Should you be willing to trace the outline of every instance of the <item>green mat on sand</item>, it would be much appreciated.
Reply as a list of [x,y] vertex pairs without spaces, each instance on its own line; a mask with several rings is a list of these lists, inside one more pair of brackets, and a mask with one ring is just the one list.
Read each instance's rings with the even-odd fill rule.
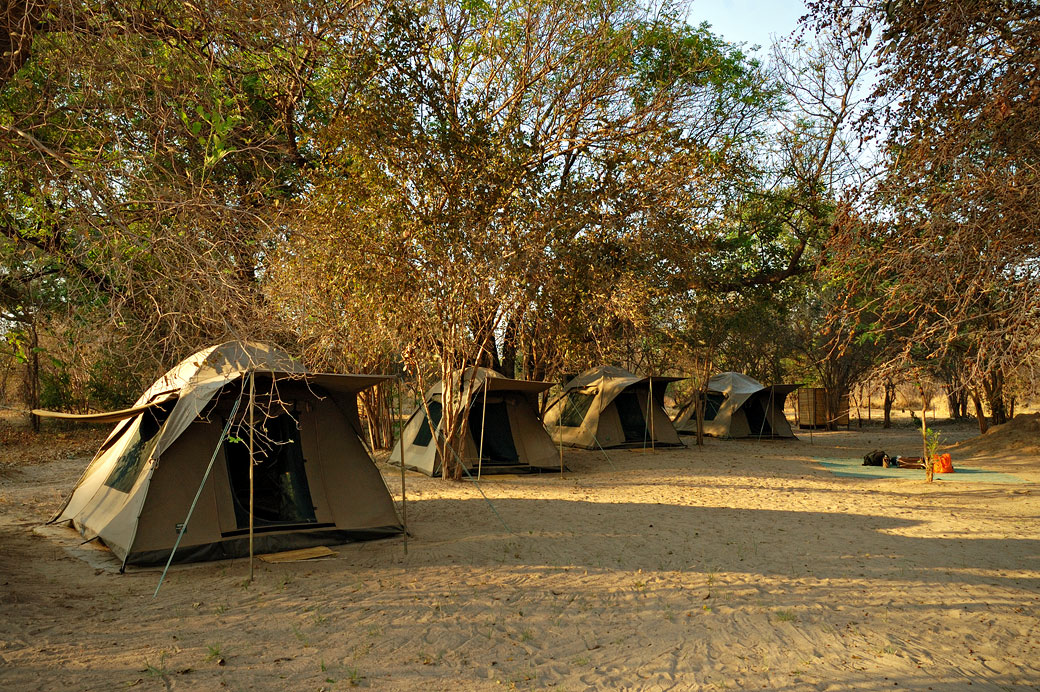
[[[922,469],[911,469],[889,468],[862,465],[862,459],[813,458],[814,462],[819,464],[837,476],[868,478],[899,478],[923,480],[926,472]],[[936,474],[933,479],[944,482],[968,482],[1007,484],[1026,483],[1023,479],[1010,474],[955,465],[955,474]]]

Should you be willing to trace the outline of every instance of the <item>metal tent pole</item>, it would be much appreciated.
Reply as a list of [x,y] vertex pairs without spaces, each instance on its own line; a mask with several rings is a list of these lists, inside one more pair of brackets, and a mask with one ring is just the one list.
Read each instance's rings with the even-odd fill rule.
[[505,529],[511,534],[516,535],[514,533],[498,512],[493,503],[483,490],[479,480],[473,476],[462,460],[458,453],[453,448],[445,446],[452,453],[466,475],[475,485],[485,501],[487,502],[490,508],[502,524]]
[[402,383],[400,378],[397,379],[398,387],[399,420],[400,428],[399,442],[401,453],[400,463],[402,506],[402,521],[404,529],[403,540],[404,550],[405,556],[407,556],[408,548],[407,506],[406,501],[405,447],[405,438],[404,434],[405,426],[405,421],[403,415],[403,398]]
[[[592,435],[597,446],[608,462],[612,469],[616,471],[617,469],[612,460],[600,443],[597,436],[594,432]],[[567,401],[571,406],[575,412],[580,414],[580,412],[565,392],[565,397]],[[581,418],[583,424],[588,412],[586,410],[586,415]],[[559,422],[562,415],[557,420],[558,427],[562,427]],[[600,415],[603,410],[601,406],[599,413]],[[600,392],[597,392],[596,397],[600,396]],[[562,429],[561,432],[561,447],[562,445]]]
[[[557,426],[559,433],[558,439],[559,445],[559,451],[560,473],[561,479],[564,473],[563,448],[563,438],[561,426]],[[559,423],[559,417],[556,422]]]
[[653,381],[652,376],[649,379],[649,392],[648,413],[650,417],[649,421],[651,442],[651,450],[653,454],[656,451],[655,444],[655,435],[654,414],[653,405],[654,407],[653,390]]
[[250,369],[249,423],[249,549],[249,581],[252,582],[254,577],[254,567],[253,563],[254,549],[254,464],[254,434],[255,412],[255,371]]
[[241,389],[240,394],[233,407],[212,455],[196,494],[189,508],[186,518],[182,524],[176,541],[172,549],[152,598],[156,598],[185,532],[213,467],[215,460],[233,422],[241,401]]
[[478,447],[478,471],[477,478],[481,479],[482,463],[482,452],[485,433],[486,410],[488,394],[488,382],[486,378],[483,387],[483,399],[482,408],[481,431],[481,438]]

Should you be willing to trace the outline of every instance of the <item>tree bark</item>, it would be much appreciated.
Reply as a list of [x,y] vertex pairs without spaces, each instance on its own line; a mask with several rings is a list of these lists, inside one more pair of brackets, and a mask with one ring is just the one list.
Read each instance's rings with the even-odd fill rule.
[[[30,410],[40,408],[40,382],[39,341],[35,318],[29,322],[30,338],[30,349],[27,360],[28,373],[27,384],[28,406]],[[40,430],[41,420],[39,416],[30,413],[30,422],[32,431],[37,434]]]
[[844,394],[847,394],[847,390],[843,391],[841,387],[833,386],[825,389],[827,406],[827,430],[838,430],[838,419],[841,414],[841,402]]
[[927,399],[922,385],[918,384],[918,388],[921,398],[921,429],[923,448],[923,457],[925,465],[926,475],[926,482],[931,483],[933,479],[934,468],[932,459],[929,453],[928,447],[927,430]]
[[501,362],[502,374],[509,378],[515,378],[517,371],[517,356],[518,348],[517,344],[518,330],[515,318],[511,317],[507,322],[503,336],[501,352]]
[[980,396],[977,389],[972,389],[970,394],[974,407],[979,426],[980,434],[985,434],[988,429],[988,423],[983,408]]
[[894,403],[895,393],[895,386],[891,379],[886,379],[884,385],[883,419],[883,428],[891,428],[891,411]]
[[993,425],[999,425],[1007,422],[1007,418],[1004,388],[1004,379],[1003,372],[999,367],[989,372],[982,380],[983,387],[989,407],[991,416],[991,421]]
[[957,392],[953,391],[949,386],[945,386],[949,413],[951,419],[957,419],[959,416],[959,404]]

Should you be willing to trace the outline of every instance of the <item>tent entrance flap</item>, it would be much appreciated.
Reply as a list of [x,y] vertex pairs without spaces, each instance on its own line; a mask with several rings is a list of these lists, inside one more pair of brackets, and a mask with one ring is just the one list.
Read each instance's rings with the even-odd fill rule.
[[720,393],[712,392],[707,392],[705,399],[704,416],[704,421],[713,421],[717,416],[725,399],[725,395]]
[[[617,395],[614,401],[626,442],[644,442],[648,436],[647,423],[640,404],[640,390],[626,389]],[[644,400],[647,395],[643,394]]]
[[434,431],[439,427],[442,414],[442,405],[440,401],[434,400],[430,400],[427,404],[429,410],[430,418],[426,417],[425,412],[419,410],[422,417],[422,423],[413,440],[413,444],[422,447],[427,447],[433,439]]
[[471,409],[469,415],[469,425],[476,449],[482,449],[483,463],[512,465],[519,463],[519,455],[514,442],[506,401],[487,401],[483,424],[484,439],[482,443],[481,438],[482,408],[484,402],[477,402]]
[[770,403],[769,396],[758,396],[746,404],[744,408],[745,414],[747,418],[751,436],[758,437],[773,437],[773,430],[768,419],[766,408]]
[[[254,469],[254,523],[256,527],[316,524],[315,509],[307,480],[299,429],[295,420],[289,413],[266,419],[255,426],[254,438],[256,463]],[[242,529],[249,527],[249,449],[244,440],[233,438],[225,441],[224,447],[237,527]]]

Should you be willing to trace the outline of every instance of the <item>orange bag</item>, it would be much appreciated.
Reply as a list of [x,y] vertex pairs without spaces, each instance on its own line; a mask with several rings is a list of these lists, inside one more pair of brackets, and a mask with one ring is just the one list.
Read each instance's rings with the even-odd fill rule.
[[933,474],[954,473],[955,471],[952,464],[952,459],[950,453],[944,453],[933,457]]

